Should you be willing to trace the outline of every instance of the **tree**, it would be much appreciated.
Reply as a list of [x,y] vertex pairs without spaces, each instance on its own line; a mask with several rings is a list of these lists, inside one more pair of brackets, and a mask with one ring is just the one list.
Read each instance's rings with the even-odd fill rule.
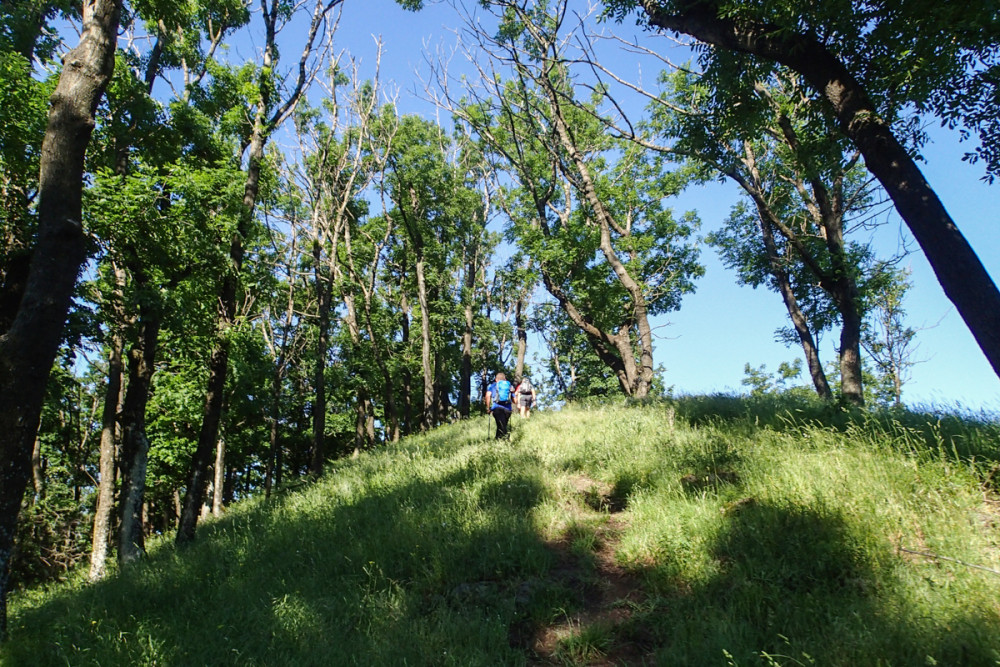
[[826,3],[792,1],[761,4],[714,0],[606,0],[608,15],[619,20],[638,7],[650,27],[688,34],[713,47],[701,49],[701,60],[721,101],[738,97],[747,80],[761,80],[764,71],[779,64],[801,74],[816,94],[816,103],[829,111],[830,121],[861,151],[867,168],[881,182],[929,261],[941,285],[970,330],[996,373],[1000,376],[1000,291],[921,173],[907,147],[919,116],[902,117],[908,104],[918,113],[932,113],[951,126],[961,125],[979,134],[981,143],[976,156],[984,158],[989,178],[1000,168],[995,73],[999,57],[1000,16],[986,4],[969,7],[919,0],[897,3],[889,12],[878,2]]
[[38,233],[16,315],[0,335],[0,495],[0,639],[6,634],[6,601],[9,579],[10,558],[18,514],[25,487],[30,476],[30,461],[44,393],[45,381],[54,359],[78,275],[86,256],[81,203],[85,154],[94,123],[94,113],[113,70],[121,0],[89,0],[83,3],[83,27],[79,44],[68,53],[51,101],[48,122],[41,150],[38,190]]
[[518,2],[492,2],[502,25],[495,39],[476,27],[470,27],[481,46],[498,64],[511,67],[513,78],[505,84],[495,75],[483,72],[479,78],[490,94],[460,111],[516,183],[504,205],[514,224],[514,235],[523,251],[536,262],[546,287],[589,340],[605,363],[618,377],[623,394],[639,397],[649,394],[653,379],[651,316],[677,308],[683,294],[693,289],[693,278],[701,274],[696,248],[686,242],[698,222],[691,213],[676,221],[671,211],[662,207],[662,200],[683,188],[684,178],[664,170],[664,163],[643,148],[607,137],[595,106],[575,99],[575,84],[562,49],[567,37],[561,33],[566,7],[528,9]]
[[833,323],[832,310],[840,324],[839,351],[842,399],[859,406],[864,396],[861,369],[861,331],[865,314],[863,299],[870,249],[848,238],[852,229],[867,229],[879,202],[870,181],[857,165],[858,157],[839,137],[813,131],[814,119],[802,103],[803,95],[796,76],[778,76],[754,86],[756,95],[743,102],[754,109],[737,111],[738,116],[752,115],[763,132],[752,140],[740,138],[746,134],[726,109],[703,108],[699,102],[710,99],[710,93],[682,71],[668,78],[673,87],[652,105],[652,125],[658,134],[675,139],[669,152],[689,156],[739,184],[753,208],[752,214],[743,206],[736,207],[723,229],[708,236],[728,266],[738,271],[740,282],[756,287],[764,283],[781,294],[794,328],[794,337],[803,349],[816,391],[823,399],[832,397],[819,357],[815,338]]
[[327,15],[343,0],[316,0],[290,88],[282,91],[278,72],[279,58],[276,37],[296,16],[297,12],[288,12],[282,2],[261,2],[264,40],[260,65],[255,72],[256,80],[245,103],[246,117],[253,121],[241,140],[241,149],[246,151],[246,168],[242,201],[242,209],[237,227],[229,240],[229,260],[231,264],[219,287],[217,338],[209,365],[203,424],[191,462],[182,515],[176,541],[181,545],[192,541],[205,493],[208,467],[217,444],[228,369],[229,347],[229,330],[236,324],[240,285],[239,280],[245,253],[245,244],[253,230],[255,208],[260,189],[265,147],[275,129],[291,115],[315,73],[314,50],[321,31],[327,28]]
[[[404,285],[412,285],[420,316],[420,367],[423,380],[421,430],[426,430],[447,417],[451,399],[452,374],[446,369],[461,366],[460,353],[455,355],[467,321],[461,304],[463,284],[468,285],[468,273],[463,281],[457,279],[460,260],[478,245],[485,223],[485,199],[470,178],[474,171],[464,164],[461,150],[442,128],[428,121],[409,115],[401,118],[395,141],[388,154],[385,183],[381,184],[391,205],[383,214],[399,232],[401,245],[396,245],[394,262],[405,274],[405,265],[413,266],[412,281],[402,275]],[[443,363],[450,356],[456,356],[455,363]]]
[[917,331],[905,324],[905,310],[902,302],[910,287],[909,270],[895,268],[889,265],[882,265],[879,274],[880,279],[870,292],[869,300],[872,317],[866,322],[861,343],[881,374],[891,383],[894,405],[898,407],[902,404],[902,387],[909,378],[910,368],[915,364],[914,355],[916,349],[914,342]]

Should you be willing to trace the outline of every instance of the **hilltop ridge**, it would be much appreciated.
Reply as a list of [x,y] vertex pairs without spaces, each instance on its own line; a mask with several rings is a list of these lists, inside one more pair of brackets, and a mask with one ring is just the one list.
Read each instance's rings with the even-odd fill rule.
[[574,405],[515,421],[511,441],[487,440],[484,417],[454,424],[333,464],[323,480],[272,498],[247,500],[204,528],[196,544],[179,552],[165,539],[140,566],[95,585],[72,582],[13,595],[11,639],[0,654],[9,665],[83,664],[386,665],[412,664],[737,665],[996,664],[1000,661],[1000,517],[995,492],[1000,426],[993,420],[907,413],[847,413],[821,404],[695,397],[656,403]]

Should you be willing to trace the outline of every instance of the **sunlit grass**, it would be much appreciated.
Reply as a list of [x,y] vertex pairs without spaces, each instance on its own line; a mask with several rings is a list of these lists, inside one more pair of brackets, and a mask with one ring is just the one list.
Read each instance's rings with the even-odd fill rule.
[[[5,665],[272,665],[523,664],[540,658],[565,664],[611,661],[627,646],[629,659],[669,665],[827,665],[1000,664],[1000,510],[996,500],[1000,426],[988,415],[844,412],[822,404],[693,397],[659,404],[594,404],[515,419],[510,442],[489,440],[483,419],[450,425],[392,447],[333,463],[321,482],[235,506],[223,518],[202,525],[195,545],[177,552],[168,537],[153,543],[148,560],[95,586],[78,574],[62,585],[13,594],[10,639],[0,654]],[[630,613],[589,624],[573,619],[595,601],[586,593],[602,576],[595,554],[611,547],[617,564],[642,584],[642,595],[622,603]],[[543,656],[533,654],[547,627],[571,627]]]

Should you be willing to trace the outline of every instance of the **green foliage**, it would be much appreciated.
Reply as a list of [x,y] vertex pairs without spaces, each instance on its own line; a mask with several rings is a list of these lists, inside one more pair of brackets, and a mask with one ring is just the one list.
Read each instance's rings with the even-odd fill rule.
[[50,494],[27,502],[20,512],[14,550],[10,563],[12,588],[19,590],[30,587],[71,579],[73,570],[89,559],[91,542],[92,518],[86,507],[72,497],[49,487]]
[[[761,24],[774,31],[789,31],[814,37],[830,51],[863,86],[882,117],[893,126],[894,132],[915,150],[925,141],[921,118],[928,114],[938,117],[942,124],[960,130],[964,139],[976,135],[979,141],[965,157],[973,162],[982,160],[987,179],[992,180],[1000,170],[996,72],[1000,64],[1000,16],[991,2],[967,6],[930,0],[914,0],[887,5],[876,0],[841,0],[821,3],[787,0],[756,3],[724,0],[707,4],[708,10],[724,18]],[[753,97],[753,85],[770,77],[777,67],[747,55],[703,46],[696,49],[717,103],[734,108]],[[619,21],[639,10],[641,4],[633,0],[606,0],[606,17]],[[657,9],[665,14],[689,11],[692,6],[680,0],[659,3]],[[649,17],[639,12],[637,22],[646,23]],[[833,122],[827,119],[824,127],[833,128]]]
[[32,244],[35,226],[34,210],[32,203],[36,193],[42,140],[46,122],[48,97],[54,87],[54,80],[39,80],[31,75],[31,65],[23,56],[0,49],[0,126],[3,130],[0,134],[0,247],[0,286],[4,286],[19,259],[23,258]]
[[[500,26],[492,59],[516,64],[510,79],[489,81],[490,96],[467,100],[460,112],[492,164],[503,172],[500,204],[510,220],[506,235],[542,275],[545,286],[609,368],[630,378],[621,383],[622,391],[646,393],[649,377],[628,357],[650,358],[653,353],[647,318],[677,309],[703,271],[694,235],[700,223],[695,212],[676,214],[663,203],[680,192],[691,178],[684,170],[673,170],[653,152],[607,132],[609,112],[602,109],[600,95],[584,97],[562,50],[571,37],[563,28],[561,13],[545,2],[531,7],[500,2],[488,3]],[[633,339],[642,356],[628,354],[626,349]]]
[[765,364],[758,367],[752,367],[749,363],[745,364],[744,377],[741,381],[742,385],[748,387],[750,397],[759,397],[771,394],[784,394],[788,392],[803,392],[810,393],[810,389],[801,385],[790,385],[791,381],[801,377],[802,361],[799,357],[791,363],[781,362],[776,372],[772,374],[767,372]]

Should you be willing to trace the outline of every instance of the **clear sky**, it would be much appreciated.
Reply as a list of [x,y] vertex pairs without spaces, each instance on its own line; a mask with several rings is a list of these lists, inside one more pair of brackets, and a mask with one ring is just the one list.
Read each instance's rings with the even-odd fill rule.
[[[737,286],[734,274],[723,267],[712,249],[705,247],[702,257],[707,269],[694,294],[686,297],[679,311],[657,320],[656,362],[666,368],[666,383],[680,393],[697,394],[718,391],[740,391],[745,364],[766,365],[768,371],[776,370],[779,363],[803,356],[799,348],[788,348],[774,341],[774,330],[787,324],[787,315],[777,293]],[[1000,412],[1000,381],[946,297],[923,256],[897,218],[881,231],[877,242],[887,256],[896,252],[901,234],[915,251],[903,263],[912,270],[912,287],[905,303],[909,326],[920,329],[911,381],[904,388],[904,401],[912,405],[921,404]],[[336,40],[338,48],[343,48],[373,67],[375,34],[383,36],[382,79],[399,85],[401,111],[434,116],[434,109],[424,99],[417,72],[426,76],[425,54],[453,48],[460,19],[450,3],[432,3],[419,13],[404,12],[391,0],[347,0]],[[981,181],[981,168],[960,161],[967,148],[952,131],[933,130],[933,143],[925,148],[922,171],[994,279],[1000,276],[1000,236],[997,232],[1000,215],[1000,183],[990,186]],[[739,195],[734,184],[716,184],[691,189],[672,205],[677,210],[698,210],[706,234],[720,225]],[[826,361],[834,359],[834,335],[824,336],[821,354]],[[685,52],[670,54],[675,63],[685,60]],[[669,48],[670,41],[657,39],[658,48]],[[651,82],[654,71],[646,70],[645,77]],[[628,32],[631,26],[614,27]],[[455,56],[456,68],[462,56]]]

